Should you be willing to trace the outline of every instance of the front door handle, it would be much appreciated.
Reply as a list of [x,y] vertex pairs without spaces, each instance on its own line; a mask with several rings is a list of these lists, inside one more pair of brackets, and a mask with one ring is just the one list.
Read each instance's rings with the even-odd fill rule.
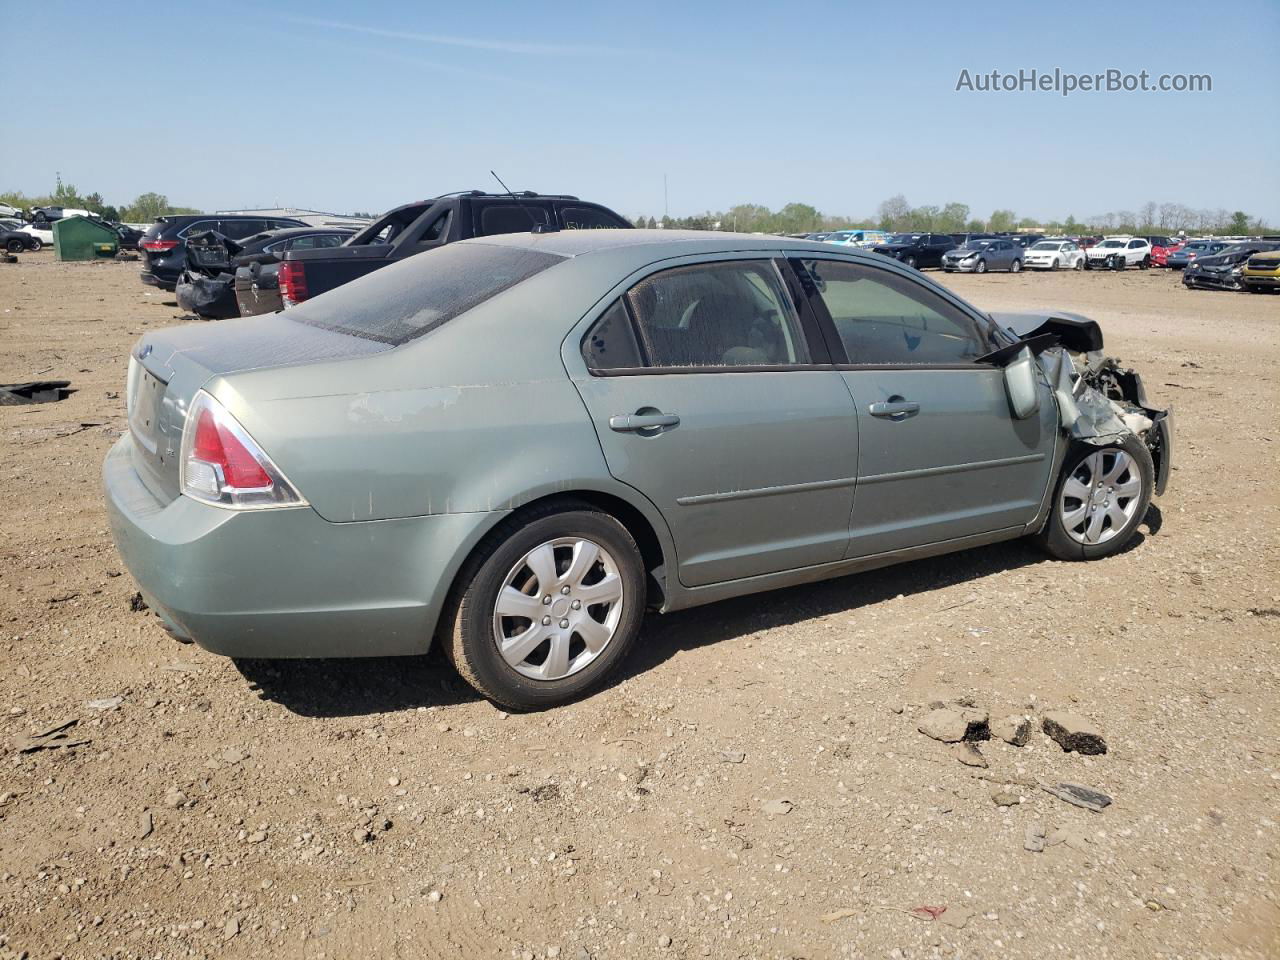
[[677,426],[680,422],[680,416],[672,414],[642,414],[638,413],[630,415],[614,415],[609,420],[609,427],[616,432],[634,432],[653,431],[663,428]]
[[917,402],[904,400],[898,396],[887,401],[876,402],[869,405],[869,411],[872,416],[896,420],[902,420],[919,412],[921,405]]

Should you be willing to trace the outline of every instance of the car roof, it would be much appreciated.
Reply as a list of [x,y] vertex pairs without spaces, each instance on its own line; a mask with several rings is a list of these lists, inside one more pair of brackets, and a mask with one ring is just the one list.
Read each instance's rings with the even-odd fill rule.
[[834,251],[831,245],[821,242],[767,234],[747,234],[715,231],[661,230],[610,228],[606,229],[568,230],[544,233],[517,233],[493,235],[460,241],[465,244],[483,244],[529,249],[564,257],[576,257],[608,250],[635,249],[637,256],[653,254],[653,259],[676,256],[770,250],[807,251],[829,255]]

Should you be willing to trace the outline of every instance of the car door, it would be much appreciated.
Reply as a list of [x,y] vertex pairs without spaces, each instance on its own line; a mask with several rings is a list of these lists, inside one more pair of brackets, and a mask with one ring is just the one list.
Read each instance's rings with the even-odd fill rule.
[[857,467],[857,422],[843,377],[832,368],[811,314],[803,324],[782,269],[770,256],[745,257],[684,260],[636,277],[606,298],[585,337],[565,344],[566,363],[592,419],[611,474],[648,498],[666,517],[676,548],[679,581],[691,587],[837,561],[845,555]]
[[1040,412],[1022,421],[1011,415],[1002,369],[976,361],[999,345],[987,319],[926,280],[889,268],[845,261],[807,259],[795,263],[807,276],[807,289],[830,342],[832,354],[854,400],[859,423],[858,479],[850,522],[849,557],[861,557],[933,543],[1023,527],[1035,518],[1048,484],[1058,429],[1056,407],[1047,383],[1043,381]]

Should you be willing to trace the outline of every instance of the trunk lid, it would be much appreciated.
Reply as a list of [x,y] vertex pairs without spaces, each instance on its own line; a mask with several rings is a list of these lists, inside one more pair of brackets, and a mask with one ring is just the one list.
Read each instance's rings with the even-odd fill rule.
[[173,328],[144,335],[131,352],[126,395],[129,429],[134,440],[133,451],[134,466],[143,482],[160,501],[167,504],[179,495],[179,462],[183,429],[192,398],[212,377],[267,367],[280,367],[369,356],[392,348],[387,344],[334,332],[292,321],[284,314],[272,315]]

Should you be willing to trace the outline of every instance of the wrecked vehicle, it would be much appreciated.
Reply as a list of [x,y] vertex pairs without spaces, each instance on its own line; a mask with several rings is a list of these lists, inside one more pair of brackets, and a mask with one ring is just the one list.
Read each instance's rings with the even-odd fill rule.
[[1188,289],[1223,289],[1237,291],[1245,289],[1243,274],[1248,260],[1255,254],[1280,250],[1280,243],[1264,241],[1245,241],[1230,244],[1217,253],[1210,255],[1201,255],[1187,264],[1182,273],[1182,282]]
[[145,600],[174,635],[232,657],[326,657],[421,654],[438,642],[466,680],[489,699],[518,710],[559,705],[601,685],[638,639],[645,610],[669,611],[1025,536],[1066,561],[1106,558],[1129,545],[1171,472],[1171,415],[1148,401],[1139,375],[1104,357],[1098,324],[1075,315],[986,315],[917,271],[861,249],[770,236],[606,229],[505,235],[464,241],[389,266],[300,306],[268,316],[148,332],[133,348],[126,387],[129,429],[105,459],[104,482],[112,535]]
[[[251,284],[261,283],[265,291],[269,275],[274,281],[274,269],[286,251],[294,249],[318,249],[338,246],[353,235],[354,230],[322,227],[295,227],[258,233],[238,243],[212,230],[187,236],[187,263],[175,287],[175,297],[180,307],[205,319],[224,319],[241,315],[241,292],[239,280],[242,271],[253,278]],[[254,287],[243,295],[257,297],[258,289]],[[277,292],[275,309],[279,309]]]

